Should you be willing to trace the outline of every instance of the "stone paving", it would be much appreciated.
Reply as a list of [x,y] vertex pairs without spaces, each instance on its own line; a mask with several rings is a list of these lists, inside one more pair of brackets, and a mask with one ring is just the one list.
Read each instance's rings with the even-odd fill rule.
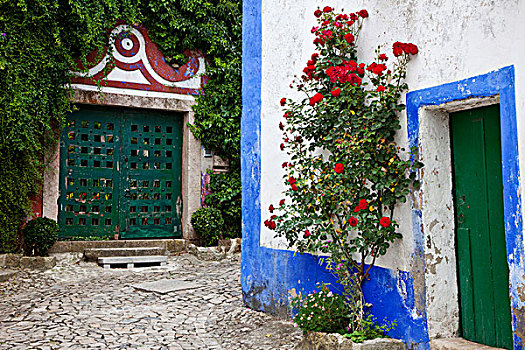
[[[228,349],[293,349],[301,338],[301,332],[290,323],[265,314],[251,310],[243,306],[239,281],[239,256],[217,262],[199,261],[193,255],[171,256],[166,267],[105,270],[93,263],[87,263],[71,255],[61,258],[55,268],[42,272],[30,272],[21,271],[7,282],[0,283],[0,349]],[[133,285],[168,278],[182,280],[195,284],[201,284],[201,288],[183,290],[162,294],[135,289]]]

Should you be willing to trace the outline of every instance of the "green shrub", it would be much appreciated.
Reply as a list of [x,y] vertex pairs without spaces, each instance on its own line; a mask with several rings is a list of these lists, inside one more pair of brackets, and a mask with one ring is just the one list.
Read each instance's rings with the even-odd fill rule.
[[224,238],[240,238],[242,234],[241,221],[241,195],[242,193],[240,177],[240,173],[237,169],[233,169],[226,173],[210,173],[210,182],[208,186],[211,192],[206,198],[206,205],[220,210],[222,216],[224,221],[224,225],[222,231]]
[[54,220],[47,218],[36,218],[28,223],[22,231],[24,246],[24,251],[27,256],[47,256],[48,251],[57,240],[58,238],[58,225]]
[[193,227],[196,232],[200,237],[203,245],[208,246],[217,245],[219,238],[222,238],[222,229],[224,224],[224,220],[219,209],[208,207],[204,207],[199,209],[192,214],[191,221]]
[[322,285],[319,290],[304,296],[299,295],[292,300],[292,307],[296,309],[297,313],[293,320],[305,334],[308,331],[313,331],[331,333],[339,333],[343,334],[347,331],[347,327],[349,323],[349,311],[345,301],[345,297],[331,292],[326,285]]
[[344,334],[345,337],[350,338],[353,342],[358,343],[368,340],[378,338],[388,338],[387,334],[390,330],[394,329],[397,325],[397,321],[389,322],[385,319],[384,324],[380,325],[377,324],[375,318],[369,315],[361,320],[361,325],[360,330],[355,330],[351,333],[347,334]]

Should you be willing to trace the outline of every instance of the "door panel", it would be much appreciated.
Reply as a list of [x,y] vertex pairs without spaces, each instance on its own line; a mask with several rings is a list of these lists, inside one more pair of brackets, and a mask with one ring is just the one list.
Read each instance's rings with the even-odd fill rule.
[[121,180],[124,185],[121,222],[123,229],[122,238],[153,237],[167,237],[180,234],[181,198],[181,189],[182,127],[180,119],[169,118],[167,114],[155,113],[145,113],[141,111],[126,114],[124,121],[124,142],[122,150],[124,158]]
[[505,245],[505,233],[503,221],[503,203],[500,134],[499,119],[499,106],[492,106],[451,114],[451,126],[454,169],[456,222],[458,265],[462,329],[464,338],[492,346],[512,348],[511,316],[510,311],[508,269]]
[[120,233],[120,238],[180,237],[182,205],[181,197],[182,119],[179,115],[154,111],[85,107],[69,116],[61,138],[61,165],[59,211],[60,237],[112,237],[114,233]]
[[118,195],[119,190],[118,161],[120,156],[119,141],[119,120],[113,111],[85,108],[68,116],[67,121],[61,136],[60,151],[60,184],[59,215],[60,237],[87,237],[91,236],[106,237],[112,237],[114,233],[118,231],[118,214],[119,210]]

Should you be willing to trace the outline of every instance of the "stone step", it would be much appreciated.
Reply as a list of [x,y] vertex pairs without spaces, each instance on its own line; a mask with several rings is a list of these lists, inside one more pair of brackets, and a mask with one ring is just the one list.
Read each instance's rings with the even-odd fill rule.
[[438,339],[434,339],[430,341],[430,349],[433,350],[502,350],[504,349],[492,347],[469,341],[465,339],[461,338],[440,338]]
[[145,247],[161,247],[165,248],[172,253],[185,252],[187,243],[184,239],[139,239],[135,240],[114,240],[92,241],[57,241],[50,250],[49,254],[76,252],[82,253],[85,249],[96,248],[122,248]]
[[0,283],[3,282],[7,281],[16,274],[16,271],[11,270],[7,269],[0,269]]
[[158,264],[161,266],[165,266],[167,262],[167,255],[155,255],[153,256],[128,256],[106,257],[99,257],[97,262],[101,265],[106,269],[108,269],[113,266],[120,265],[118,266],[126,265],[127,268],[134,268],[136,264],[147,265],[154,265]]
[[88,261],[97,261],[98,258],[103,257],[115,257],[138,256],[147,256],[164,255],[168,255],[169,253],[167,249],[163,247],[129,247],[125,248],[88,248],[84,250],[84,259]]

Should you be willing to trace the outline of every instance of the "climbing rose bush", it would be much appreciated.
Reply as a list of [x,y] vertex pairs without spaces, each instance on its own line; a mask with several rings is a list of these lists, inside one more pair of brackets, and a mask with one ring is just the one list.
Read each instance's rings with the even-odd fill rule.
[[314,12],[318,24],[312,28],[316,50],[306,64],[301,77],[296,79],[291,86],[303,94],[305,98],[294,100],[284,97],[279,101],[284,110],[283,120],[278,124],[284,138],[279,148],[289,156],[289,160],[281,165],[285,169],[284,182],[287,189],[279,203],[272,204],[269,209],[271,215],[264,223],[280,237],[285,237],[290,247],[294,247],[300,252],[323,252],[328,257],[320,259],[320,263],[333,273],[345,290],[345,295],[350,311],[349,331],[361,330],[365,319],[362,286],[377,258],[385,254],[391,243],[403,236],[397,231],[398,223],[392,218],[397,204],[405,201],[411,187],[418,186],[415,173],[422,165],[413,153],[409,154],[395,143],[396,130],[400,129],[398,115],[405,107],[400,101],[401,93],[408,88],[404,81],[407,65],[413,55],[418,53],[418,47],[411,43],[394,42],[391,53],[378,47],[373,62],[364,62],[357,57],[357,43],[364,19],[370,16],[366,10],[348,14],[336,13],[328,6]]

